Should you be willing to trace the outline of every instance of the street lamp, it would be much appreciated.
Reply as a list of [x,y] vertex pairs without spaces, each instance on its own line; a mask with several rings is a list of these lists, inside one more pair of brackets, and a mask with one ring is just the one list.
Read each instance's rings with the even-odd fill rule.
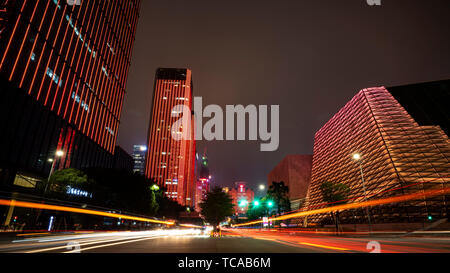
[[[359,163],[360,170],[362,182],[362,186],[364,191],[364,196],[366,202],[367,200],[367,193],[365,183],[364,174],[362,164],[362,159],[360,154],[359,153],[355,153],[354,155],[353,153],[353,159]],[[366,211],[368,219],[369,226],[369,230],[370,234],[372,232],[372,228],[370,215],[368,207],[366,205]]]
[[50,179],[53,174],[56,162],[57,161],[56,158],[60,158],[64,156],[64,151],[61,150],[57,150],[55,154],[56,159],[49,158],[48,161],[53,163],[52,164],[51,168],[47,181],[46,186],[44,190],[44,195],[45,195],[48,189],[50,183]]

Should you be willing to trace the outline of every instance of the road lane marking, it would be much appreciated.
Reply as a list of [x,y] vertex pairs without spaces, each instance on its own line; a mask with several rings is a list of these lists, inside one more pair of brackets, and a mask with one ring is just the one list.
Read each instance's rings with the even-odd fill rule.
[[[105,242],[109,242],[120,241],[134,239],[129,237],[127,238],[113,239],[88,241],[86,241],[80,244],[81,247],[88,245],[97,244]],[[44,252],[61,249],[65,249],[67,247],[67,243],[62,246],[54,247],[42,249],[40,249],[24,252],[27,253],[35,253]],[[153,238],[156,236],[153,236],[149,238]]]
[[323,248],[335,250],[346,251],[350,251],[350,249],[341,248],[337,247],[335,247],[324,245],[315,244],[302,242],[299,242],[299,244],[310,246]]
[[[81,251],[92,250],[90,249],[102,248],[117,245],[129,243],[141,241],[155,239],[160,238],[167,237],[169,236],[165,236],[159,237],[160,236],[156,237],[144,238],[139,239],[122,242],[108,244],[97,246],[95,246],[87,248],[83,248]],[[63,253],[74,253],[79,252],[79,250],[74,250],[65,252]]]

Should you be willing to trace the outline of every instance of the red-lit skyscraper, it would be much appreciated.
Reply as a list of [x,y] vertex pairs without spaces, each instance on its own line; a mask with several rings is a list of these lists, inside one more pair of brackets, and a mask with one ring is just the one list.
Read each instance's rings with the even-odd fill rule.
[[[159,185],[166,189],[165,195],[185,206],[194,206],[195,182],[195,156],[194,119],[192,111],[183,114],[182,106],[192,110],[193,94],[192,72],[188,69],[159,68],[156,73],[153,99],[148,138],[148,148],[146,160],[146,168],[145,173],[147,177],[155,179]],[[178,130],[172,126],[182,118],[184,124],[191,124],[190,128],[184,128]],[[172,136],[178,134],[186,134],[186,138],[176,139]]]
[[[0,147],[6,156],[0,159],[3,165],[28,171],[36,171],[43,175],[48,172],[48,158],[53,158],[56,150],[64,150],[64,157],[58,158],[57,167],[85,167],[94,166],[111,167],[127,81],[127,77],[139,14],[140,0],[118,1],[83,0],[78,4],[70,5],[64,0],[7,0],[1,1],[0,14],[0,81],[2,110],[0,119],[1,129],[10,132],[0,139]],[[16,154],[20,156],[20,160],[15,159]],[[11,149],[11,145],[19,145]],[[17,123],[8,122],[13,120]]]

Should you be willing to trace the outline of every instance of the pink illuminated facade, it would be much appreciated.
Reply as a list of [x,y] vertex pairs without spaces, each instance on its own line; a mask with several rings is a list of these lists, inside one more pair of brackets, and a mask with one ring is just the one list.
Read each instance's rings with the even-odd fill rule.
[[[363,169],[368,199],[375,199],[438,188],[448,187],[450,171],[450,149],[448,137],[440,127],[430,125],[420,126],[385,87],[363,89],[317,132],[315,137],[311,184],[309,188],[306,205],[301,209],[306,210],[321,208],[327,206],[322,198],[320,184],[326,181],[344,183],[350,187],[351,191],[348,202],[359,202],[364,200],[365,194],[363,189],[359,163]],[[449,196],[438,196],[431,198],[369,208],[373,223],[394,222],[421,222],[427,219],[439,219],[448,217]],[[342,221],[349,223],[367,223],[365,210],[342,211]],[[317,215],[308,217],[307,222],[320,222],[330,215]],[[357,153],[361,156],[361,161],[357,161],[352,156]]]

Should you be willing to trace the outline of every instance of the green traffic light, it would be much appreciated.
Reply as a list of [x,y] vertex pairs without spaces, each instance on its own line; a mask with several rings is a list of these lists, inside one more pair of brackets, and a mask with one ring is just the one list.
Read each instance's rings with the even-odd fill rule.
[[254,206],[257,207],[260,205],[259,201],[254,201]]
[[273,206],[273,202],[271,201],[269,201],[268,204],[269,207],[272,207]]
[[247,205],[247,201],[243,200],[241,202],[240,200],[239,206],[241,207],[245,207]]
[[431,221],[433,219],[431,215],[429,215],[428,217],[428,221],[429,219]]

